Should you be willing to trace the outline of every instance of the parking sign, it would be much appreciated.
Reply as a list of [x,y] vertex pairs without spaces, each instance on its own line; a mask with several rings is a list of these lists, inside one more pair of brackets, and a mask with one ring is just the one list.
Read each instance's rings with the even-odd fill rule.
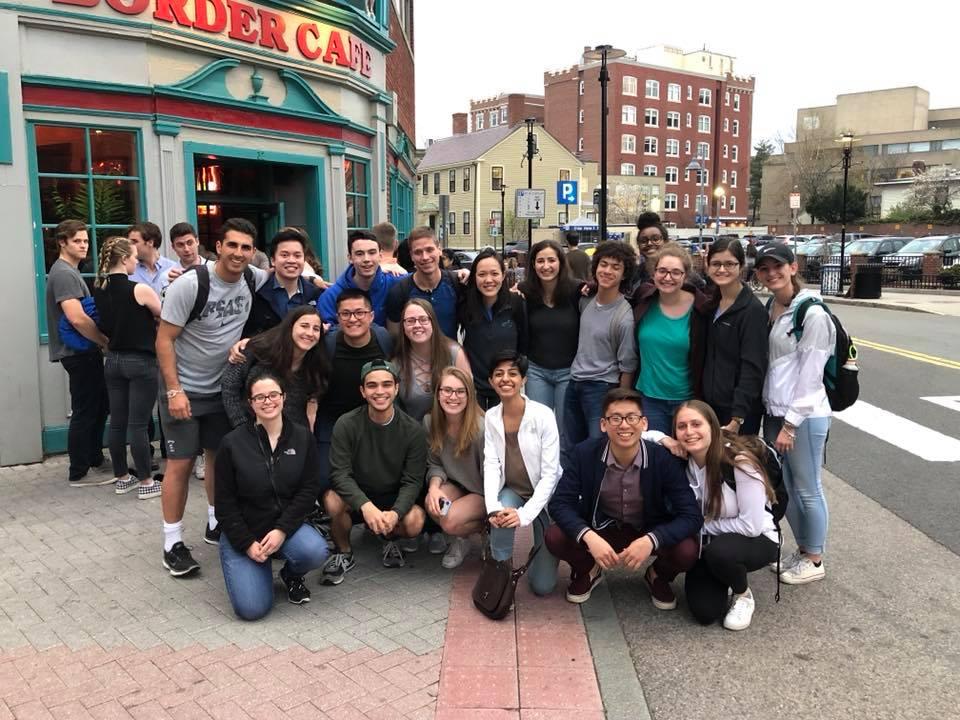
[[564,205],[568,205],[577,204],[578,192],[578,181],[557,181],[557,204]]

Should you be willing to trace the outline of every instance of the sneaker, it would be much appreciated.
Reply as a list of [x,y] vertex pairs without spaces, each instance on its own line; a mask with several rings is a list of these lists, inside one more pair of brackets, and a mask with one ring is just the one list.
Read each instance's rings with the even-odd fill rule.
[[644,580],[650,592],[653,605],[660,610],[672,610],[676,608],[677,603],[675,594],[669,582],[668,582],[658,575],[655,579],[651,580],[650,576],[652,569],[652,565],[646,572],[644,576]]
[[194,474],[196,478],[201,480],[205,478],[205,455],[201,454],[196,459],[194,465]]
[[802,557],[802,554],[798,548],[789,555],[780,559],[779,567],[778,569],[778,564],[775,560],[767,565],[770,571],[775,573],[784,571],[791,568],[797,564]]
[[446,539],[443,533],[435,533],[430,535],[428,543],[428,550],[430,554],[438,555],[446,552],[448,544]]
[[214,528],[211,528],[208,522],[205,530],[204,537],[204,542],[213,545],[219,545],[221,532],[219,524]]
[[566,593],[566,598],[569,602],[579,604],[586,602],[590,597],[593,590],[602,578],[602,570],[599,565],[595,564],[591,570],[586,574],[581,576],[571,575],[571,580]]
[[293,604],[302,604],[311,601],[311,594],[304,582],[304,577],[291,574],[287,572],[287,565],[280,569],[279,575],[287,590],[288,601]]
[[419,536],[411,538],[405,538],[399,539],[396,543],[401,551],[405,553],[414,553],[418,551],[419,547]]
[[749,590],[744,594],[739,596],[728,611],[723,622],[723,626],[727,629],[733,631],[739,631],[747,629],[750,626],[755,607],[755,602],[751,592]]
[[342,583],[346,573],[355,567],[355,563],[353,553],[338,553],[331,555],[321,572],[321,583],[325,585],[338,585]]
[[87,487],[102,486],[112,484],[116,481],[116,478],[110,477],[96,476],[92,477],[85,475],[78,478],[69,480],[69,487]]
[[190,550],[182,541],[175,543],[170,551],[164,551],[163,560],[163,565],[170,573],[173,577],[179,577],[187,575],[201,568],[191,555]]
[[822,560],[819,566],[815,565],[807,556],[803,556],[798,563],[788,569],[780,573],[780,580],[784,583],[792,585],[798,585],[810,583],[825,578],[825,570]]
[[383,566],[389,568],[397,568],[405,566],[405,561],[402,549],[398,543],[393,541],[387,541],[383,546]]
[[140,485],[138,489],[138,500],[148,500],[155,497],[160,497],[162,493],[162,486],[160,482],[155,481],[149,485]]
[[442,567],[448,569],[453,569],[458,567],[463,563],[468,551],[468,544],[466,538],[453,538],[450,542],[444,555],[441,562]]
[[115,494],[120,495],[125,494],[138,487],[140,483],[140,479],[129,473],[126,477],[115,479]]

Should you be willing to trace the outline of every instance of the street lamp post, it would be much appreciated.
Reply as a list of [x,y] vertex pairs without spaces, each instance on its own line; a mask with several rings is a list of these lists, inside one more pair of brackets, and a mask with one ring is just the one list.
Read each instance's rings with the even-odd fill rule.
[[838,284],[837,295],[843,295],[843,273],[845,254],[845,247],[847,212],[848,175],[851,164],[852,146],[856,139],[851,132],[847,131],[836,141],[841,144],[842,150],[843,185],[842,195],[841,226],[840,269]]
[[608,111],[607,88],[609,77],[607,66],[608,60],[620,58],[626,55],[625,51],[616,49],[609,45],[598,45],[594,49],[584,52],[583,57],[585,61],[600,61],[601,65],[598,79],[601,86],[601,146],[600,169],[601,196],[598,210],[600,241],[606,240],[607,230],[607,119]]
[[717,216],[716,221],[716,230],[715,234],[717,240],[719,238],[721,221],[720,214],[721,205],[722,201],[725,196],[725,190],[722,185],[718,185],[714,190],[716,213]]
[[503,182],[501,177],[501,210],[500,223],[501,245],[501,257],[505,257],[505,194],[507,187]]
[[705,167],[700,163],[701,157],[698,153],[697,158],[693,159],[685,168],[689,171],[695,171],[698,173],[699,187],[699,192],[697,198],[698,247],[702,248],[703,240],[703,230],[704,220],[703,213],[705,202],[704,190],[705,182]]
[[[525,120],[527,128],[527,148],[526,155],[528,174],[528,189],[532,189],[533,185],[533,159],[535,155],[534,136],[534,129],[537,119],[532,117]],[[528,218],[527,229],[527,237],[528,249],[532,244],[532,236],[533,220]]]

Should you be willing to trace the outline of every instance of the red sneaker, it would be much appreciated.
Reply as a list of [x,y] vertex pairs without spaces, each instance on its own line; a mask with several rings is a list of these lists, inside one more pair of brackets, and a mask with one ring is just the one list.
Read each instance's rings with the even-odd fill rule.
[[660,610],[672,610],[676,608],[677,603],[675,594],[669,582],[658,576],[651,580],[652,565],[647,570],[644,576],[644,580],[650,592],[653,605]]
[[593,590],[602,578],[602,570],[599,565],[595,564],[589,572],[581,576],[571,575],[571,580],[566,594],[566,598],[569,602],[579,604],[586,602],[590,597]]

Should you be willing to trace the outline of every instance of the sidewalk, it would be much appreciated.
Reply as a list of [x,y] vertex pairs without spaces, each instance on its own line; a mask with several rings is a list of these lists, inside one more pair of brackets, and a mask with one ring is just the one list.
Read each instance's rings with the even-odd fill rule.
[[824,299],[830,304],[849,305],[926,313],[947,316],[960,317],[960,293],[923,293],[903,291],[892,289],[883,289],[881,298],[871,300],[840,297],[828,297]]

